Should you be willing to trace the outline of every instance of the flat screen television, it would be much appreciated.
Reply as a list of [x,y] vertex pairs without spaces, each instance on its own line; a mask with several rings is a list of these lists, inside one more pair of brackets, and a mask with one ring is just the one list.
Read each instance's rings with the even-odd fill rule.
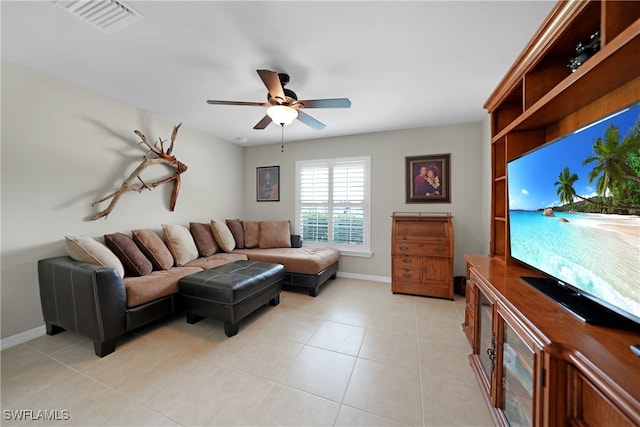
[[639,102],[546,144],[507,163],[508,212],[510,254],[514,258],[543,274],[544,278],[522,277],[526,282],[551,297],[585,322],[624,329],[640,329],[640,106]]

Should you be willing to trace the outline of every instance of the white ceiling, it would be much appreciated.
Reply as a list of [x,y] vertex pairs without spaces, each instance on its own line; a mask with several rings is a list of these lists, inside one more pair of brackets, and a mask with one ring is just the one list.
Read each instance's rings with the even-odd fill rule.
[[109,36],[80,20],[50,1],[1,1],[3,58],[145,110],[161,114],[173,120],[243,146],[280,142],[281,129],[273,123],[264,130],[251,129],[266,114],[263,107],[207,105],[206,99],[266,102],[267,91],[255,70],[262,68],[290,74],[289,87],[302,99],[349,97],[352,103],[351,109],[308,109],[304,111],[328,126],[319,132],[297,121],[285,128],[285,140],[291,141],[477,121],[484,119],[483,104],[556,3],[550,1],[125,1],[145,18]]

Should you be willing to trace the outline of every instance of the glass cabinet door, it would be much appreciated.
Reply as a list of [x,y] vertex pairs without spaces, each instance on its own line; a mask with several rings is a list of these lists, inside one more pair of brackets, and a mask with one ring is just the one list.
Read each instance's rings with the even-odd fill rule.
[[533,375],[534,369],[534,353],[507,323],[503,321],[502,364],[502,402],[501,406],[507,420],[511,426],[533,426],[533,408],[534,404],[533,397],[534,379]]
[[478,297],[479,314],[478,318],[479,340],[479,345],[478,356],[489,390],[491,383],[491,377],[494,369],[495,351],[495,337],[493,333],[493,303],[480,290]]

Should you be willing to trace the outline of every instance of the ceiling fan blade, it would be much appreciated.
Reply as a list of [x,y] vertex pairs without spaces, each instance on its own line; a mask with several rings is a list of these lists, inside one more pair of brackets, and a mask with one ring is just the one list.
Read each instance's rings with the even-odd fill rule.
[[347,98],[336,98],[332,99],[327,99],[305,100],[301,100],[294,103],[295,106],[303,108],[350,108],[352,102]]
[[253,129],[260,130],[265,129],[272,121],[272,119],[267,115],[265,115],[253,128]]
[[211,100],[209,100],[205,101],[209,104],[216,105],[229,105],[252,106],[260,106],[269,107],[270,105],[269,103],[259,102],[255,102],[233,101]]
[[282,101],[286,99],[282,85],[279,78],[278,74],[272,71],[268,70],[257,70],[257,72],[267,88],[269,93],[272,97]]
[[316,119],[308,115],[299,109],[297,119],[299,120],[310,127],[316,130],[321,130],[323,129],[327,126]]

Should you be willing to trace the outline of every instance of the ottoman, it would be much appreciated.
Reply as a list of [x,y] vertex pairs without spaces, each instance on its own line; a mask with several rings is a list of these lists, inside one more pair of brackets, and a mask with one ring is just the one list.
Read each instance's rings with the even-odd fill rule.
[[268,303],[274,307],[278,304],[284,276],[284,265],[257,261],[242,260],[198,272],[181,278],[178,283],[179,292],[178,296],[180,307],[186,314],[188,323],[193,324],[205,317],[224,322],[225,334],[230,338],[238,333],[239,321],[250,314],[258,308]]

